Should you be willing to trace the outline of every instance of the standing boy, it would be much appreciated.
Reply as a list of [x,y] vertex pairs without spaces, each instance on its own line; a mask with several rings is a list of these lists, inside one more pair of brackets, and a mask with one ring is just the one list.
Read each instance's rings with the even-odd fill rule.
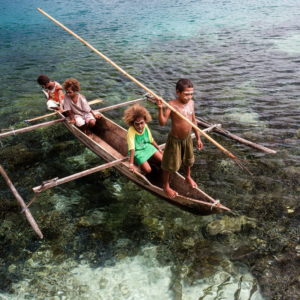
[[[193,188],[197,187],[197,185],[191,177],[191,167],[194,163],[193,144],[191,134],[192,126],[173,112],[172,112],[170,108],[163,109],[162,101],[157,98],[158,113],[158,117],[160,125],[165,125],[169,117],[171,117],[172,124],[170,133],[169,133],[162,161],[163,177],[163,188],[168,197],[172,198],[176,196],[177,192],[172,189],[169,184],[170,172],[175,172],[179,170],[182,163],[185,167],[186,173],[185,181]],[[170,101],[169,104],[185,117],[195,124],[197,124],[195,117],[193,95],[193,83],[188,79],[180,79],[176,85],[176,99]],[[203,146],[198,130],[192,129],[194,130],[197,142],[197,147],[200,151],[203,147]]]
[[64,95],[62,88],[62,87],[59,83],[55,81],[51,81],[47,75],[40,75],[37,79],[38,84],[43,88],[43,91],[47,100],[47,108],[50,110],[62,110]]

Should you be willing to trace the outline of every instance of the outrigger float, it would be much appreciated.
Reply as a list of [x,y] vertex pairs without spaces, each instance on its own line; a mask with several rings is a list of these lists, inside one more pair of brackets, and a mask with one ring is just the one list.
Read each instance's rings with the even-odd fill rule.
[[[57,115],[58,119],[7,132],[0,133],[0,138],[23,132],[27,132],[32,130],[61,122],[73,135],[98,156],[104,159],[106,163],[96,167],[62,178],[55,178],[44,182],[39,186],[32,188],[36,195],[45,190],[70,181],[108,168],[115,167],[118,171],[129,179],[145,189],[168,201],[173,204],[183,207],[193,212],[203,214],[210,214],[230,211],[230,209],[223,205],[217,200],[214,199],[199,188],[192,189],[186,184],[183,176],[177,172],[171,175],[170,180],[171,187],[179,193],[175,198],[168,198],[162,187],[162,171],[159,165],[154,165],[151,173],[146,176],[141,172],[140,168],[135,167],[134,172],[130,172],[126,137],[127,131],[104,115],[103,114],[107,111],[139,102],[148,100],[159,99],[176,114],[187,122],[195,129],[199,131],[201,135],[205,137],[239,165],[243,169],[247,170],[242,164],[238,158],[209,136],[207,132],[214,132],[220,134],[243,144],[267,153],[276,153],[276,151],[249,141],[222,129],[220,125],[213,125],[201,119],[197,120],[198,124],[197,126],[187,119],[160,97],[122,69],[100,52],[73,32],[40,9],[37,9],[48,18],[74,36],[117,69],[123,74],[149,93],[142,98],[94,110],[102,113],[103,117],[96,121],[96,125],[92,130],[92,134],[88,136],[74,125],[69,123],[64,114],[56,112],[42,116],[37,117],[26,121],[31,122],[53,115]],[[35,198],[27,204],[18,193],[2,166],[0,164],[0,172],[20,205],[26,217],[33,229],[41,239],[43,235],[29,210],[29,207]],[[97,99],[88,103],[93,104],[101,102],[101,100]],[[164,144],[159,146],[161,150],[164,149]],[[199,126],[206,129],[201,130]]]

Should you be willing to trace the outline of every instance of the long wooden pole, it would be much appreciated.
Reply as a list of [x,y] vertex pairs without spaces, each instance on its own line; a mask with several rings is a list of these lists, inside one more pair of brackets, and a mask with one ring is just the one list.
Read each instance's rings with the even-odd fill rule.
[[139,86],[145,90],[155,98],[161,100],[167,107],[181,118],[191,125],[195,130],[197,130],[212,143],[221,150],[227,155],[233,159],[237,160],[238,158],[236,156],[226,149],[204,132],[188,119],[181,114],[164,100],[151,90],[120,67],[106,56],[99,51],[86,41],[68,28],[41,9],[37,8],[38,11],[47,17],[51,20],[56,24],[72,35],[105,60],[113,66],[119,71]]
[[[30,122],[45,118],[49,117],[50,116],[56,115],[59,112],[54,111],[56,112],[46,114],[41,116],[40,116],[30,119],[24,121],[28,123],[29,122]],[[88,102],[89,106],[90,105],[102,102],[104,101],[101,99],[95,99]]]
[[15,197],[17,201],[22,208],[27,219],[31,226],[38,236],[42,239],[43,237],[43,235],[37,224],[28,208],[27,208],[25,203],[21,196],[20,196],[18,192],[9,178],[3,167],[0,164],[0,172],[11,191]]
[[123,157],[125,158],[118,159],[108,163],[80,172],[71,175],[60,179],[56,179],[50,180],[39,186],[33,188],[32,190],[36,193],[38,193],[51,188],[62,184],[71,181],[88,175],[111,167],[118,165],[127,160],[128,160],[128,157]]
[[65,120],[65,118],[61,118],[61,119],[54,120],[30,126],[14,130],[12,130],[8,132],[2,133],[0,134],[0,138],[8,136],[13,135],[20,133],[26,132],[39,128],[55,124],[61,122]]

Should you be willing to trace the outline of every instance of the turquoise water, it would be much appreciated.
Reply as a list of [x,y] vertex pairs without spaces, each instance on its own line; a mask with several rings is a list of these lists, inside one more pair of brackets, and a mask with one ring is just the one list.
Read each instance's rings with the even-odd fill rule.
[[[205,140],[205,150],[198,154],[192,171],[195,179],[206,192],[233,210],[233,214],[201,217],[191,214],[169,204],[139,188],[113,170],[92,175],[42,193],[32,205],[31,210],[46,237],[40,242],[25,221],[4,183],[0,179],[0,299],[153,299],[295,299],[300,298],[299,279],[299,191],[300,166],[299,161],[299,66],[300,60],[299,1],[131,1],[127,0],[105,1],[0,1],[0,129],[24,127],[23,120],[46,113],[45,102],[36,81],[37,76],[43,72],[61,83],[68,77],[75,77],[81,82],[82,92],[88,99],[105,98],[103,106],[139,98],[144,92],[76,40],[38,12],[36,8],[41,8],[85,39],[132,75],[166,99],[173,97],[175,82],[181,77],[188,77],[194,82],[197,116],[222,124],[225,129],[278,151],[277,155],[267,155],[234,143],[221,137],[213,136],[225,147],[248,162],[253,175],[245,173]],[[31,188],[50,178],[65,176],[102,163],[100,159],[86,149],[60,125],[0,140],[0,160],[26,202],[32,198]],[[168,127],[160,127],[155,118],[150,125],[158,142],[165,142]],[[122,109],[107,115],[121,123]],[[147,105],[154,118],[155,107]]]

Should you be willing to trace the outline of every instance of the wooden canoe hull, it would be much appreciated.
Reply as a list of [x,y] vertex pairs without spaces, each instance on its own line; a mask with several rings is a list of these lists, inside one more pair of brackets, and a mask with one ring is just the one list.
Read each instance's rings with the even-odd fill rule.
[[[128,161],[115,166],[117,170],[129,179],[147,190],[165,199],[171,203],[181,206],[194,213],[203,214],[210,214],[223,212],[231,210],[222,205],[198,188],[196,189],[191,189],[185,182],[183,176],[178,173],[171,174],[170,182],[171,186],[178,192],[178,196],[172,199],[168,198],[162,188],[161,170],[157,170],[157,174],[153,174],[154,178],[150,179],[141,174],[139,168],[136,168],[136,172],[134,173],[130,171]],[[104,116],[99,121],[98,119],[96,125],[93,129],[93,133],[91,137],[88,136],[75,126],[65,121],[64,123],[68,130],[93,152],[107,162],[126,157],[128,154],[126,138],[127,132],[125,129]]]

